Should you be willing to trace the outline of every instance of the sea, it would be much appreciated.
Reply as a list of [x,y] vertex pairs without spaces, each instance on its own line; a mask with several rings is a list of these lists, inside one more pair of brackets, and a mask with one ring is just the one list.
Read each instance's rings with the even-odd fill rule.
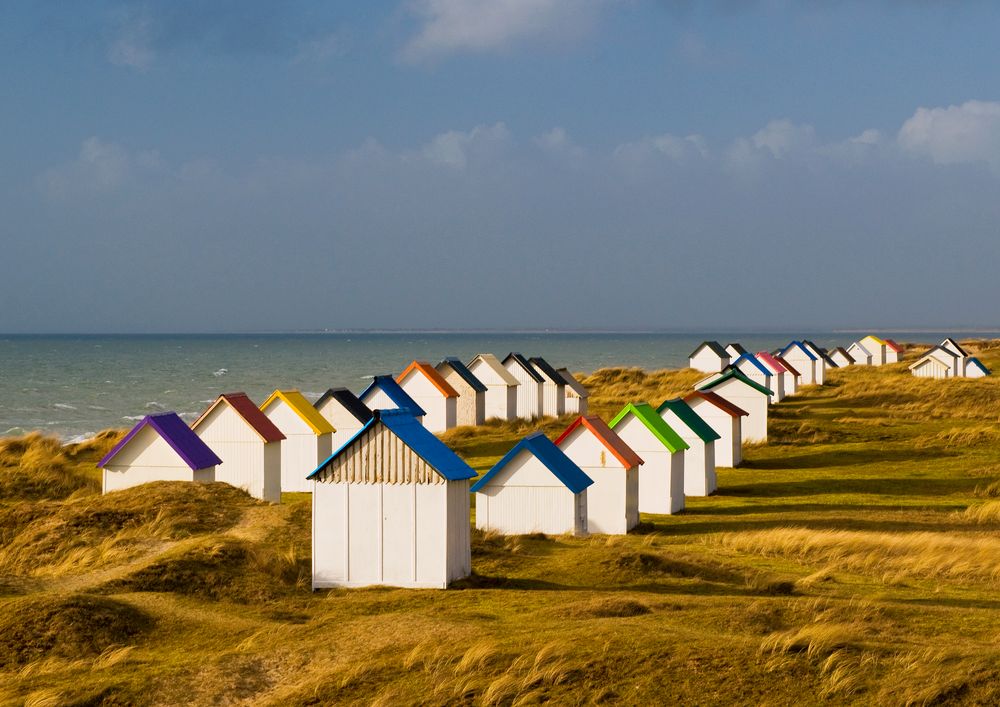
[[[491,352],[501,357],[512,351],[546,358],[551,364],[585,374],[603,367],[637,367],[648,370],[685,367],[688,354],[703,340],[740,341],[749,351],[771,350],[797,338],[808,338],[825,347],[845,346],[864,335],[858,332],[694,332],[678,333],[544,332],[365,332],[193,335],[0,335],[0,436],[14,436],[37,430],[69,442],[83,440],[107,428],[128,428],[148,414],[172,410],[190,422],[221,392],[244,391],[259,403],[276,388],[296,388],[313,400],[329,387],[343,386],[360,393],[371,375],[400,372],[414,358],[436,363],[448,355],[467,360],[480,352]],[[946,336],[984,338],[1000,336],[998,332],[923,332],[880,332],[899,341],[936,343]]]

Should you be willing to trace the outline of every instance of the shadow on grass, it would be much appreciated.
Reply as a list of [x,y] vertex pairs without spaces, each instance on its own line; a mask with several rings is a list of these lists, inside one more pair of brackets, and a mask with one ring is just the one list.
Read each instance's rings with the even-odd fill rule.
[[[976,486],[977,478],[920,478],[877,477],[872,478],[811,479],[798,481],[759,482],[722,487],[716,492],[715,497],[766,498],[859,494],[905,497],[939,497],[957,493],[971,494]],[[859,507],[850,503],[839,503],[831,507],[845,509]],[[695,512],[706,512],[703,508]]]
[[931,459],[954,457],[958,454],[941,449],[927,448],[928,449],[866,450],[849,450],[817,452],[788,456],[744,459],[740,469],[745,470],[755,469],[768,470],[813,469],[833,467],[855,466],[893,462],[925,461]]

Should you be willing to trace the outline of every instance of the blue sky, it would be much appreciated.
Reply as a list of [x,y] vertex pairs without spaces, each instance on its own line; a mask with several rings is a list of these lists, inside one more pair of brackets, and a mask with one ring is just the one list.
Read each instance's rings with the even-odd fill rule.
[[1000,76],[996,51],[1000,6],[988,2],[872,1],[411,0],[355,3],[166,0],[12,1],[0,6],[0,239],[0,331],[245,331],[360,327],[767,328],[998,326],[994,264],[1000,261]]

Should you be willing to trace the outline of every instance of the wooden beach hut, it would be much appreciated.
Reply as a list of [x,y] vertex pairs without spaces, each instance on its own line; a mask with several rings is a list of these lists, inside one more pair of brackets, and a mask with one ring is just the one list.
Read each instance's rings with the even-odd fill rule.
[[646,403],[627,404],[609,424],[622,440],[644,460],[639,473],[639,510],[643,513],[672,514],[683,510],[685,504],[684,489],[684,479],[685,455],[688,445],[660,416],[653,407]]
[[457,407],[459,394],[441,375],[431,364],[425,361],[414,361],[396,378],[397,382],[406,394],[410,396],[425,413],[423,423],[430,432],[437,433],[444,432],[455,427],[457,423]]
[[508,372],[518,381],[517,392],[517,416],[524,419],[532,419],[543,415],[543,378],[522,354],[511,351],[501,363]]
[[102,494],[155,481],[174,481],[211,482],[215,480],[216,467],[223,462],[173,411],[145,416],[132,430],[101,459],[97,466],[102,470]]
[[749,415],[746,411],[715,393],[702,391],[693,391],[684,397],[685,402],[720,436],[715,445],[715,461],[717,467],[737,467],[742,461],[742,420]]
[[320,461],[328,457],[332,451],[332,439],[335,429],[298,390],[275,390],[260,407],[265,416],[286,436],[281,445],[281,491],[286,492],[309,492],[313,486],[307,477]]
[[528,360],[532,367],[543,377],[542,392],[542,415],[559,417],[565,414],[565,379],[543,357],[533,357]]
[[886,363],[889,364],[898,363],[903,353],[903,347],[893,340],[894,339],[884,339],[886,347]]
[[470,493],[468,484],[477,475],[468,465],[405,410],[376,410],[368,423],[308,476],[314,485],[312,512],[312,588],[343,586],[387,585],[403,587],[441,588],[471,573]]
[[684,491],[686,496],[708,496],[717,489],[716,465],[716,443],[721,436],[681,398],[663,401],[657,412],[671,428],[677,432],[688,445],[688,449],[684,452]]
[[372,411],[349,389],[341,387],[327,389],[314,404],[315,409],[336,429],[331,441],[332,451],[336,451],[345,443],[372,418]]
[[392,376],[383,374],[374,376],[372,381],[358,397],[372,411],[379,409],[400,409],[408,411],[416,420],[422,424],[426,413],[420,405],[407,393],[401,387]]
[[212,449],[221,461],[215,472],[215,480],[243,489],[253,497],[277,504],[281,499],[281,445],[286,436],[261,411],[244,392],[221,394],[199,417],[191,426],[196,435]]
[[742,443],[766,442],[769,400],[772,395],[771,390],[748,378],[735,368],[700,382],[695,388],[704,392],[714,392],[748,413],[741,423]]
[[776,376],[765,364],[752,354],[748,353],[742,355],[733,363],[732,368],[738,370],[751,380],[770,390],[775,394],[770,398],[771,403],[778,403],[783,397],[783,381],[780,376]]
[[873,354],[859,342],[854,342],[847,348],[847,354],[853,359],[853,365],[869,366],[873,365]]
[[574,414],[587,415],[589,406],[589,392],[585,386],[566,368],[561,368],[557,370],[563,378],[566,384],[564,389],[566,398],[564,406],[566,414]]
[[936,378],[940,379],[947,378],[953,378],[958,365],[958,356],[952,351],[942,346],[936,346],[926,352],[918,359],[908,367],[912,375],[917,377]]
[[785,397],[796,396],[801,380],[801,374],[789,361],[776,354],[771,355],[787,370],[783,375],[783,380]]
[[744,354],[749,352],[739,342],[731,342],[726,345],[725,350],[729,356],[731,363]]
[[955,339],[948,337],[939,344],[940,347],[956,355],[953,372],[953,377],[961,377],[964,375],[965,361],[970,355]]
[[474,426],[483,424],[486,419],[486,396],[488,389],[486,385],[475,376],[463,362],[456,358],[450,357],[441,361],[436,367],[437,371],[458,394],[456,413],[456,426]]
[[485,353],[480,353],[469,362],[468,368],[476,378],[482,382],[487,388],[485,396],[485,415],[486,419],[512,420],[517,418],[517,390],[519,386],[518,380],[510,374],[493,354]]
[[980,378],[992,375],[991,371],[976,357],[970,356],[965,359],[965,369],[964,373],[966,378]]
[[830,353],[831,359],[835,362],[838,367],[847,367],[855,364],[854,359],[848,351],[842,347],[835,347]]
[[836,367],[829,358],[823,349],[810,340],[803,339],[800,343],[815,357],[814,376],[814,383],[817,385],[825,385],[825,376],[828,368]]
[[873,334],[869,334],[858,341],[865,349],[871,353],[872,357],[872,366],[880,366],[886,364],[886,342]]
[[689,356],[689,367],[695,370],[711,373],[718,373],[725,369],[731,361],[729,352],[717,341],[703,341]]
[[[793,394],[795,389],[794,382],[794,376],[785,364],[776,356],[766,351],[762,351],[755,354],[757,360],[767,368],[772,374],[773,389],[776,388],[775,393],[775,398],[771,402],[779,402],[785,398]],[[791,379],[792,385],[788,385]]]
[[817,357],[800,341],[794,340],[777,353],[780,358],[791,363],[800,374],[799,385],[817,385]]
[[588,531],[588,488],[595,482],[561,450],[540,431],[523,438],[495,465],[470,488],[476,495],[476,528],[512,535],[536,533],[586,535]]
[[644,462],[603,420],[595,416],[580,416],[556,439],[555,444],[595,482],[587,491],[587,512],[588,532],[606,534],[625,534],[639,523],[639,466]]

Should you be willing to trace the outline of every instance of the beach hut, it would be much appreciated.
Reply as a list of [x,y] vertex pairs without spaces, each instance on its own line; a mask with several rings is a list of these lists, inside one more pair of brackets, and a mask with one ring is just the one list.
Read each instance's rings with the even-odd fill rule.
[[561,368],[557,370],[563,378],[566,384],[564,389],[566,398],[564,406],[566,414],[574,414],[587,415],[589,404],[589,392],[586,387],[565,368]]
[[[777,357],[766,351],[762,351],[755,354],[759,362],[763,364],[772,374],[773,389],[776,397],[772,402],[779,402],[793,393],[786,386],[790,379],[794,380],[794,376],[785,364]],[[794,383],[791,390],[794,391]]]
[[852,359],[855,365],[869,366],[873,365],[873,354],[859,342],[854,342],[847,348],[847,353]]
[[144,417],[97,465],[102,471],[102,494],[155,481],[176,481],[211,482],[215,480],[216,467],[223,462],[174,412],[165,412]]
[[639,466],[644,462],[603,420],[595,416],[580,416],[556,439],[555,444],[595,482],[587,491],[587,511],[588,533],[625,534],[639,523]]
[[627,404],[609,424],[622,440],[644,460],[639,472],[639,510],[643,513],[672,514],[683,510],[685,504],[684,487],[684,456],[689,445],[656,412],[648,403]]
[[215,480],[243,489],[253,497],[273,503],[280,503],[281,487],[281,443],[286,437],[261,411],[244,392],[221,394],[190,427],[196,435],[211,448],[221,461],[215,472]]
[[346,388],[338,387],[329,389],[313,404],[317,411],[332,425],[335,430],[331,440],[331,447],[334,452],[353,437],[355,433],[371,420],[372,412],[355,394]]
[[281,445],[281,491],[286,492],[310,492],[313,484],[306,478],[319,462],[332,453],[332,439],[335,429],[298,390],[275,390],[260,407],[265,416],[286,436]]
[[965,369],[964,374],[966,378],[979,378],[991,375],[991,371],[977,358],[973,356],[970,356],[965,359]]
[[370,410],[383,409],[400,409],[408,411],[418,422],[423,423],[426,412],[409,394],[405,392],[392,376],[383,374],[374,376],[372,381],[358,397]]
[[955,358],[953,373],[953,377],[961,377],[964,375],[965,361],[970,355],[955,339],[948,337],[939,344],[940,347],[956,355]]
[[430,432],[437,433],[444,432],[455,427],[457,423],[457,407],[459,394],[430,363],[423,361],[414,361],[396,378],[397,382],[406,394],[410,396],[425,413],[423,423]]
[[543,377],[542,392],[542,414],[557,417],[565,414],[565,379],[543,357],[532,357],[528,360],[532,367]]
[[885,341],[886,349],[886,363],[891,364],[899,362],[903,352],[903,347],[893,340],[888,338],[883,341]]
[[732,342],[726,345],[725,350],[729,356],[731,363],[744,354],[749,352],[739,343],[735,342]]
[[543,387],[544,381],[542,377],[522,354],[512,351],[501,363],[506,370],[518,381],[517,392],[517,416],[524,419],[532,419],[543,415]]
[[681,398],[663,401],[657,412],[672,429],[689,445],[684,454],[684,491],[686,496],[707,496],[713,493],[717,488],[715,449],[720,435]]
[[436,367],[437,371],[458,394],[456,414],[456,426],[474,426],[483,424],[486,419],[486,396],[488,389],[486,385],[476,377],[462,361],[453,357],[449,357],[442,360]]
[[494,354],[482,353],[472,359],[467,366],[474,376],[488,388],[485,395],[485,415],[486,419],[512,420],[517,418],[517,390],[519,386],[518,380],[507,371]]
[[741,425],[742,443],[764,442],[767,438],[768,407],[772,391],[747,377],[738,370],[730,369],[725,372],[700,382],[695,388],[702,391],[714,392],[748,413]]
[[693,391],[683,398],[699,417],[712,427],[719,436],[715,443],[715,461],[717,467],[737,467],[742,461],[742,421],[749,413],[713,392]]
[[772,370],[753,354],[745,353],[735,360],[732,367],[741,372],[748,378],[771,390],[774,394],[771,398],[772,403],[780,402],[783,397],[783,381],[780,375],[775,375]]
[[875,335],[869,334],[862,338],[859,342],[865,349],[871,353],[872,357],[872,366],[880,366],[886,364],[886,342]]
[[312,588],[340,586],[387,585],[405,587],[441,588],[471,573],[470,482],[477,474],[405,409],[376,410],[368,423],[308,476],[314,484],[312,515]]
[[800,341],[794,340],[776,354],[782,359],[792,364],[796,370],[800,372],[800,385],[812,385],[817,384],[817,357]]
[[801,379],[801,374],[789,361],[776,354],[771,354],[787,371],[782,375],[783,379],[784,391],[785,397],[789,397],[797,394]]
[[689,367],[695,370],[711,373],[721,372],[729,365],[731,360],[729,352],[717,341],[703,341],[689,356]]
[[855,364],[854,359],[848,351],[842,347],[835,347],[830,353],[830,357],[838,367],[847,367]]
[[827,369],[836,367],[829,358],[824,350],[813,342],[805,339],[800,342],[815,357],[814,376],[814,383],[817,385],[825,385],[825,377]]
[[908,367],[912,374],[917,377],[937,378],[941,379],[955,377],[955,372],[958,365],[958,356],[952,351],[942,346],[936,346],[923,354],[919,359]]
[[494,466],[470,488],[476,495],[476,525],[478,529],[513,535],[534,533],[586,535],[588,531],[588,489],[594,481],[561,450],[540,431],[523,438]]

